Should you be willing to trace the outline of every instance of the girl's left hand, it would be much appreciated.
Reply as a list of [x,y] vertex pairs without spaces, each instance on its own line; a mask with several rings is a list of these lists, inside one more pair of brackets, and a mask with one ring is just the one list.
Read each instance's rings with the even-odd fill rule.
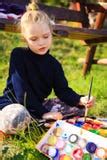
[[61,112],[48,112],[44,114],[43,114],[42,118],[47,120],[51,119],[56,120],[61,120],[63,118],[63,114],[62,116]]
[[95,97],[91,96],[89,100],[88,101],[88,96],[85,96],[80,98],[80,103],[78,104],[86,106],[88,108],[92,107],[95,103]]

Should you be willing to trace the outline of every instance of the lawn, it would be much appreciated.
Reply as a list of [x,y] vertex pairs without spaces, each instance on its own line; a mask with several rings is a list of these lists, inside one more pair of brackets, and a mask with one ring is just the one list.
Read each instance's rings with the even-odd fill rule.
[[[86,51],[88,47],[84,45],[79,41],[74,41],[67,39],[59,39],[55,38],[53,41],[53,45],[51,50],[51,54],[55,56],[61,63],[65,72],[66,77],[68,81],[70,87],[71,87],[76,91],[81,94],[88,94],[89,86],[91,78],[93,75],[93,80],[92,95],[96,97],[96,101],[95,106],[91,109],[89,110],[88,115],[93,116],[93,115],[97,117],[107,117],[107,66],[99,65],[92,65],[92,68],[90,73],[85,77],[83,77],[82,72],[82,64],[78,64],[78,58],[82,58],[86,56]],[[36,144],[44,133],[44,131],[40,129],[38,130],[36,124],[33,128],[34,131],[30,130],[26,133],[21,133],[20,136],[13,137],[9,139],[8,145],[4,146],[4,149],[2,150],[4,159],[19,160],[19,159],[26,160],[39,160],[43,159],[43,160],[47,159],[34,149]],[[10,54],[12,49],[18,46],[24,46],[26,45],[19,34],[0,32],[1,41],[0,46],[0,95],[2,95],[3,90],[6,84],[6,80],[8,75],[9,60]],[[107,57],[107,43],[103,44],[101,44],[97,47],[97,51],[95,57],[98,58],[102,58]],[[52,93],[49,97],[53,97],[55,96],[53,92]]]

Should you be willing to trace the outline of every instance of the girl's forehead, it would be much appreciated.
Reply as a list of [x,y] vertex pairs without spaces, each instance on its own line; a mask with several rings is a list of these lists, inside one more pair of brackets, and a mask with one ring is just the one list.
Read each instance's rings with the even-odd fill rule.
[[50,32],[50,28],[49,25],[43,22],[38,22],[40,23],[32,23],[27,26],[26,25],[25,31],[27,35],[37,35],[44,34]]

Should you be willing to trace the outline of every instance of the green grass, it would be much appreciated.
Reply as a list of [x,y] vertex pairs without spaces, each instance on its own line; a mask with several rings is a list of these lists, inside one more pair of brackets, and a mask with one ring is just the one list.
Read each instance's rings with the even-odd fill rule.
[[[87,46],[83,46],[80,41],[74,41],[67,39],[54,39],[53,41],[53,45],[51,51],[52,55],[53,55],[60,61],[62,65],[70,87],[71,87],[77,92],[81,94],[88,94],[89,86],[91,77],[93,76],[94,80],[93,79],[92,95],[96,97],[96,102],[95,106],[91,109],[90,109],[88,113],[89,115],[93,115],[99,117],[107,117],[107,66],[97,65],[92,65],[92,68],[90,73],[84,78],[82,74],[82,64],[77,63],[78,58],[84,57],[85,59],[86,54]],[[37,151],[35,150],[35,146],[40,139],[43,134],[39,133],[37,132],[39,132],[36,126],[35,125],[35,130],[29,134],[29,132],[24,133],[20,134],[19,138],[15,137],[10,138],[8,144],[12,144],[9,147],[5,141],[6,145],[3,150],[3,155],[1,155],[5,158],[2,160],[9,160],[7,159],[15,160],[19,159],[26,160],[39,160],[44,159],[42,160],[48,159],[43,156]],[[14,34],[2,32],[0,32],[1,41],[0,46],[0,95],[2,95],[3,90],[6,84],[6,81],[8,74],[9,59],[11,50],[15,47],[25,45],[25,43],[20,40],[20,35],[18,34]],[[95,56],[97,58],[102,58],[107,57],[107,43],[98,46],[97,49]],[[51,97],[55,96],[53,92],[52,93],[49,97]],[[6,158],[10,156],[10,158]]]
[[16,135],[14,135],[10,137],[5,140],[3,145],[0,149],[1,156],[3,159],[1,160],[20,160],[18,159],[23,160],[39,160],[44,159],[42,160],[47,160],[47,157],[46,157],[42,154],[37,151],[36,149],[36,145],[37,143],[45,133],[45,131],[41,128],[37,128],[37,124],[38,123],[34,122],[29,126],[28,125],[28,130],[24,131],[21,132]]

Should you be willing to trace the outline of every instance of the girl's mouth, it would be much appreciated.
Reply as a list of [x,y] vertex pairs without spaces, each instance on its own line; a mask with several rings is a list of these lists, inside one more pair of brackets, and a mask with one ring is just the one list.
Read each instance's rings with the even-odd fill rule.
[[41,52],[46,50],[46,47],[43,47],[38,50]]

